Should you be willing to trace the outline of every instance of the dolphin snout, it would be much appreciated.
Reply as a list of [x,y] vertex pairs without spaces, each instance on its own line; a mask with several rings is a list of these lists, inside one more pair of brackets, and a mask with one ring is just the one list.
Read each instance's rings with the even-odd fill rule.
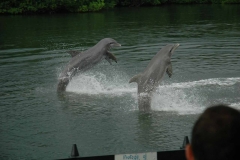
[[181,44],[178,43],[174,44],[173,49],[172,47],[171,53],[173,53],[180,45]]
[[115,43],[111,44],[111,47],[120,47],[122,45],[119,43]]
[[174,49],[175,49],[181,45],[177,43],[177,44],[174,45]]

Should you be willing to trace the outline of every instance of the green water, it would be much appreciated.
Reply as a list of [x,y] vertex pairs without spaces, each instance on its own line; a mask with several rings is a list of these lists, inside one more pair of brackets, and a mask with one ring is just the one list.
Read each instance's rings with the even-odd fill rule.
[[[78,14],[0,16],[0,146],[0,159],[49,159],[66,158],[70,156],[72,144],[77,144],[81,156],[88,156],[155,151],[175,150],[181,147],[184,136],[190,136],[191,128],[197,117],[207,106],[220,103],[225,103],[240,110],[240,17],[240,5],[171,5],[166,6],[147,8],[120,8],[101,12]],[[137,102],[137,84],[128,84],[129,79],[134,75],[143,71],[152,57],[164,46],[170,43],[180,43],[180,47],[175,51],[172,57],[173,75],[171,79],[166,76],[154,96],[151,113],[142,113],[138,111]],[[56,91],[58,77],[70,58],[66,50],[84,50],[89,48],[105,37],[113,38],[123,45],[119,48],[115,48],[110,51],[118,58],[118,62],[110,66],[107,61],[103,61],[92,69],[73,78],[64,95],[58,95]]]

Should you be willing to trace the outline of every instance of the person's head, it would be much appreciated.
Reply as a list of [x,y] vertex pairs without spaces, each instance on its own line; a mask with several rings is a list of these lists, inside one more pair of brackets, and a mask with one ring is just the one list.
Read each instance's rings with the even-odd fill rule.
[[191,144],[186,146],[186,158],[189,160],[223,160],[240,159],[240,111],[236,110],[225,105],[216,105],[218,106],[213,106],[206,109],[196,122],[193,128],[191,137]]

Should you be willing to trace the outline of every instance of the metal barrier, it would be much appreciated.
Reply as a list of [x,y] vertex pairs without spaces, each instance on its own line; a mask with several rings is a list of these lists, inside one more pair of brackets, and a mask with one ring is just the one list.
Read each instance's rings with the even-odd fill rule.
[[80,157],[79,154],[76,144],[73,144],[71,154],[71,158],[61,159],[64,160],[186,160],[185,155],[185,146],[190,143],[189,142],[188,136],[185,136],[184,139],[182,147],[180,147],[180,150],[165,151],[155,152],[140,153],[126,154],[108,155],[102,156],[84,157]]

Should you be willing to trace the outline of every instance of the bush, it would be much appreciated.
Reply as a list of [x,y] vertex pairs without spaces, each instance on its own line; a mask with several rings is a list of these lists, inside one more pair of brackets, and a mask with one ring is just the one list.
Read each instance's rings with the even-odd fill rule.
[[109,9],[109,8],[113,8],[117,5],[117,1],[115,0],[105,0],[105,2],[104,0],[105,4],[104,8]]
[[88,10],[88,6],[86,5],[82,5],[84,6],[80,6],[77,11],[78,12],[87,12]]
[[88,9],[90,11],[97,11],[101,10],[104,6],[105,5],[104,0],[97,0],[97,2],[90,2]]
[[103,9],[114,8],[116,5],[121,6],[132,6],[137,7],[135,6],[150,5],[158,5],[168,3],[182,3],[186,4],[193,3],[214,3],[218,4],[233,3],[240,3],[240,0],[5,0],[0,2],[0,14],[4,14],[6,13],[11,14],[34,13],[41,13],[64,12],[79,12],[98,11]]

